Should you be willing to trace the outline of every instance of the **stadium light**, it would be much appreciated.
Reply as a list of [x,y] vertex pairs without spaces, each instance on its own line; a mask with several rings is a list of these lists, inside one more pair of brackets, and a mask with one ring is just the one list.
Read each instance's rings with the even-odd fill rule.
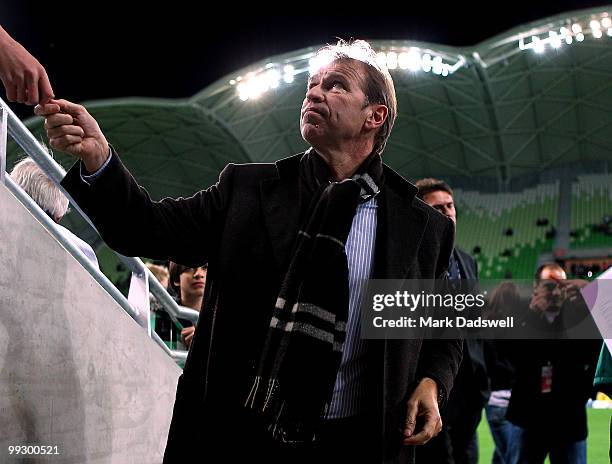
[[431,71],[432,65],[432,59],[430,54],[426,53],[421,57],[421,67],[423,71],[427,72]]
[[387,67],[389,70],[393,70],[397,69],[398,65],[398,57],[396,52],[391,51],[387,53],[386,62],[387,60]]
[[283,75],[283,81],[288,84],[292,83],[294,81],[295,75],[295,68],[291,65],[285,65],[283,69],[284,74]]
[[419,53],[416,49],[413,48],[408,54],[408,69],[415,72],[421,69],[421,57]]
[[544,47],[544,42],[537,36],[532,36],[532,43],[534,51],[539,54],[544,52],[545,48]]
[[559,36],[556,31],[550,31],[549,34],[549,38],[551,46],[556,49],[561,47],[562,43],[562,42]]
[[433,58],[432,63],[432,72],[437,75],[441,75],[442,73],[443,67],[442,58],[439,56],[437,56]]
[[[230,80],[229,85],[235,87],[237,97],[242,101],[255,100],[269,91],[294,82],[297,76],[305,73],[314,74],[321,68],[333,60],[333,55],[324,53],[317,55],[312,53],[304,57],[297,58],[289,63],[267,63],[261,68]],[[391,47],[378,51],[376,58],[377,64],[393,72],[408,71],[417,72],[421,70],[443,77],[447,77],[466,65],[466,61],[463,57],[459,56],[449,62],[443,54],[422,50],[416,47]],[[359,55],[354,59],[362,59]]]
[[408,69],[409,65],[409,54],[405,52],[401,52],[398,56],[398,64],[399,68],[403,70]]
[[609,12],[603,12],[596,18],[593,14],[589,18],[584,17],[578,20],[574,19],[571,23],[567,20],[564,25],[560,25],[559,29],[553,28],[546,26],[539,30],[534,34],[532,33],[530,42],[526,44],[527,36],[519,36],[518,45],[520,50],[524,50],[533,49],[536,53],[540,54],[544,52],[547,44],[554,49],[558,49],[562,46],[564,42],[569,45],[575,42],[584,42],[586,34],[590,34],[594,39],[599,39],[603,37],[604,33],[608,36],[612,38],[612,19]]

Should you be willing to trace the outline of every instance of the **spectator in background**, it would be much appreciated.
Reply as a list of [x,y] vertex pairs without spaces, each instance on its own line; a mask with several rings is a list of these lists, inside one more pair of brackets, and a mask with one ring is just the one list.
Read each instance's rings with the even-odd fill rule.
[[54,95],[48,76],[43,66],[22,46],[17,42],[0,26],[0,77],[6,90],[7,99],[12,102],[24,103],[31,105],[47,103]]
[[[148,262],[144,264],[151,272],[156,278],[164,289],[168,289],[169,281],[169,272],[167,267]],[[161,304],[159,302],[153,293],[149,292],[150,302],[150,307],[151,311],[163,311]],[[156,320],[155,315],[151,315],[154,322]]]
[[[197,268],[193,268],[170,262],[170,285],[176,292],[179,297],[178,302],[181,305],[199,312],[201,311],[206,281],[207,269],[206,265]],[[189,350],[195,331],[195,327],[191,321],[179,319],[183,327],[181,331],[181,340]]]
[[[511,352],[516,378],[508,406],[507,419],[514,424],[512,441],[516,442],[519,464],[543,464],[548,455],[552,464],[561,463],[581,464],[586,463],[586,449],[587,427],[586,402],[592,393],[595,368],[602,340],[565,338],[561,339],[527,340],[514,344]],[[565,333],[565,316],[579,309],[575,300],[580,285],[579,281],[568,281],[564,270],[556,263],[545,263],[538,268],[535,276],[534,291],[529,306],[530,310],[522,325],[527,335],[543,338],[550,334]]]
[[[478,460],[478,444],[476,431],[489,395],[489,380],[486,371],[482,340],[469,339],[464,341],[463,352],[464,356],[459,368],[454,387],[450,394],[448,403],[442,413],[443,429],[438,436],[417,450],[417,461],[440,464],[476,464]],[[457,221],[452,189],[447,183],[437,179],[427,178],[418,180],[415,184],[418,189],[417,196],[430,206],[451,219],[456,226]],[[450,257],[448,271],[450,280],[466,279],[474,283],[478,278],[477,263],[469,254],[455,247]]]
[[[595,375],[594,386],[597,390],[605,394],[609,397],[612,397],[612,357],[608,347],[605,342],[602,346]],[[610,421],[610,442],[609,454],[610,462],[612,462],[612,415]]]
[[167,289],[169,284],[169,272],[167,267],[148,262],[145,265],[152,273],[164,288]]
[[16,164],[10,174],[11,177],[16,184],[20,186],[57,225],[56,230],[79,249],[91,262],[95,267],[99,269],[98,260],[91,246],[70,231],[58,224],[68,210],[69,201],[66,197],[56,185],[31,158],[25,158]]
[[[512,446],[513,426],[506,418],[507,409],[511,395],[511,391],[515,378],[514,366],[511,361],[510,352],[515,344],[511,340],[487,339],[484,343],[484,355],[491,386],[491,395],[485,408],[486,416],[495,446],[492,464],[515,464],[516,446]],[[523,305],[516,284],[509,282],[503,282],[493,291],[489,305],[490,311],[487,318],[494,319],[503,319],[507,316],[517,314]]]

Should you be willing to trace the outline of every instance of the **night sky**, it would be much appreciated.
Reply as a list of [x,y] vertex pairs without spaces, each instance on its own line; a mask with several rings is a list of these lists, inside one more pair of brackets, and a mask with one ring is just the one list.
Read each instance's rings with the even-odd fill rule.
[[[387,15],[353,16],[348,14],[351,10],[365,11],[364,7],[353,7],[348,2],[293,2],[304,14],[289,16],[254,15],[238,6],[226,8],[228,13],[211,15],[205,9],[193,9],[197,3],[167,2],[174,9],[144,6],[140,10],[121,8],[113,7],[105,2],[30,2],[22,0],[0,0],[0,24],[42,62],[49,73],[56,95],[77,102],[96,99],[136,96],[171,98],[188,97],[225,75],[266,57],[313,45],[335,41],[334,37],[376,39],[407,39],[457,46],[473,45],[516,26],[568,11],[607,5],[606,1],[557,0],[544,2],[492,1],[489,7],[476,6],[482,2],[455,2],[451,8],[437,1],[422,1],[418,7],[400,9],[391,6]],[[20,117],[28,117],[32,110],[24,105],[11,105]],[[260,3],[259,10],[278,11],[280,7],[265,7]],[[343,10],[347,11],[346,15],[328,15]]]

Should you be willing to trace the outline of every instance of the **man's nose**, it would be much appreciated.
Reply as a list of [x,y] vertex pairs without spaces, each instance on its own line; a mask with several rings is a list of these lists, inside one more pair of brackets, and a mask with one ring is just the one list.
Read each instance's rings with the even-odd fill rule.
[[307,90],[306,95],[306,99],[309,101],[316,101],[314,102],[322,101],[323,97],[323,93],[322,93],[320,85],[314,85]]

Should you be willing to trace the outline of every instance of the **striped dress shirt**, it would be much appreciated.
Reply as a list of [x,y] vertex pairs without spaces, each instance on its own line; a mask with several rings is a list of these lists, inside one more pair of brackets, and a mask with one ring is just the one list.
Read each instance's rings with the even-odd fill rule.
[[373,265],[377,218],[376,214],[377,208],[376,197],[358,205],[357,209],[345,247],[348,264],[349,286],[349,308],[345,341],[339,370],[337,376],[332,399],[325,415],[326,419],[342,418],[358,415],[361,411],[364,388],[363,382],[366,366],[364,357],[365,353],[365,344],[361,337],[361,320],[360,309],[365,293],[367,280],[371,277]]

